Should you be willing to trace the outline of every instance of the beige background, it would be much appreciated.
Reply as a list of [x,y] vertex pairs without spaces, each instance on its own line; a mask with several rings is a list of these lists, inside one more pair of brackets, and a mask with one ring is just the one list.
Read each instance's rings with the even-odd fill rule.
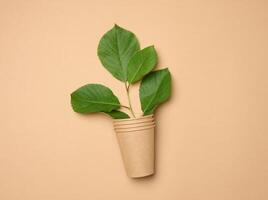
[[[1,104],[0,127],[0,200],[102,200],[113,199],[146,200],[150,199],[189,200],[268,200],[268,78],[268,38],[268,1],[220,1],[188,1],[125,1],[121,0],[107,1],[99,0],[77,1],[50,0],[26,1],[0,0],[0,100]],[[115,22],[137,34],[142,47],[154,44],[159,54],[159,68],[168,66],[173,76],[173,95],[171,101],[160,108],[157,113],[157,174],[149,179],[132,180],[126,177],[110,119],[102,115],[81,116],[71,111],[69,94],[78,87],[88,83],[98,82],[108,86],[127,104],[123,84],[112,77],[101,65],[96,55],[97,44],[102,34],[113,26]],[[137,85],[131,91],[138,111]]]

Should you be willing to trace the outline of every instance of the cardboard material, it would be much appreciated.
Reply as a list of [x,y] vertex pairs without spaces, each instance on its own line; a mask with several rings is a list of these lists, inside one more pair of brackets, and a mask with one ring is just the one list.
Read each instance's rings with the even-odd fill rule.
[[139,127],[143,128],[143,127],[155,125],[155,123],[153,122],[144,122],[146,123],[138,124],[134,124],[120,125],[114,125],[114,128],[119,130],[124,129],[135,128],[139,128]]
[[136,118],[120,119],[115,119],[113,122],[114,125],[119,125],[117,126],[121,125],[119,126],[123,125],[132,124],[142,123],[150,121],[151,123],[154,120],[153,115],[146,115],[148,116],[143,116]]
[[154,131],[155,123],[153,119],[153,115],[142,117],[139,118],[131,119],[114,120],[114,127],[116,134],[121,153],[125,168],[128,176],[134,178],[142,177],[152,175],[154,172],[155,154],[154,135]]

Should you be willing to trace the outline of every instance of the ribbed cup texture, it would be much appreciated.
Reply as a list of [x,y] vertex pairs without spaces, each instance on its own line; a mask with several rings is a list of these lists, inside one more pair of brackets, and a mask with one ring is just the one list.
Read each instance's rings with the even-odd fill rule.
[[129,177],[136,178],[151,175],[154,173],[154,130],[155,124],[154,119],[152,114],[147,116],[137,118],[125,119],[114,120],[113,123],[120,149],[126,171],[126,172]]

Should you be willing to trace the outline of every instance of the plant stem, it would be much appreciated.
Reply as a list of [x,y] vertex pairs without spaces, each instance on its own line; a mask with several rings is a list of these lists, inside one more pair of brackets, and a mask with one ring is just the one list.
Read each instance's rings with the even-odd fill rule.
[[127,82],[125,82],[125,86],[128,98],[129,106],[129,110],[130,108],[131,114],[132,114],[134,118],[136,118],[133,110],[130,98],[129,89],[130,85],[127,85]]
[[130,107],[123,105],[119,105],[122,107],[130,110]]

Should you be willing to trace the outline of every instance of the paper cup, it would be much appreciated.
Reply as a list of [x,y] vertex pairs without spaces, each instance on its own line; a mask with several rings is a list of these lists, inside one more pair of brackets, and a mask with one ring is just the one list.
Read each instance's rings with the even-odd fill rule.
[[154,131],[155,123],[152,115],[146,116],[137,118],[125,119],[114,120],[113,123],[120,149],[126,172],[129,177],[134,178],[142,177],[152,175],[154,172],[154,162],[155,158],[154,145]]
[[133,124],[138,124],[146,122],[147,122],[151,121],[150,122],[154,121],[154,119],[153,115],[146,115],[148,116],[143,116],[136,118],[120,119],[115,119],[113,122],[114,125],[117,126],[121,126]]

